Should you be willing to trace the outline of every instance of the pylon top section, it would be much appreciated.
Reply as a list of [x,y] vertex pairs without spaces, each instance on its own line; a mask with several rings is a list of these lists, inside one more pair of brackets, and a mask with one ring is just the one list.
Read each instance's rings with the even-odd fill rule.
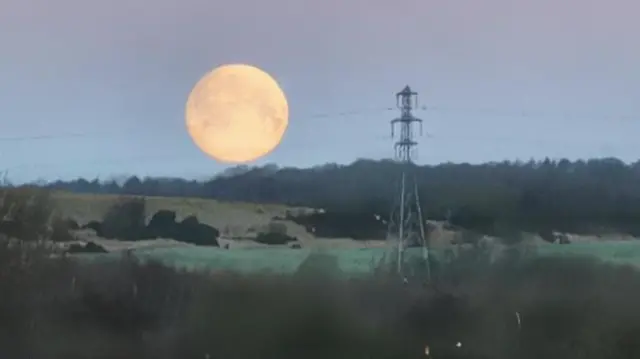
[[403,90],[397,93],[396,95],[397,97],[406,96],[410,96],[417,95],[417,93],[413,91],[412,90],[409,85],[406,85]]
[[412,107],[417,107],[417,92],[413,91],[407,84],[404,89],[396,94],[397,107],[402,110],[406,113],[412,109]]

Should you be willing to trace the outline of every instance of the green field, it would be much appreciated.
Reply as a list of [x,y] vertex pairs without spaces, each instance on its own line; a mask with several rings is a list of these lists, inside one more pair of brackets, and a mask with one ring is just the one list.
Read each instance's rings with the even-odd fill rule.
[[[160,261],[168,265],[186,269],[227,270],[246,273],[259,272],[293,273],[311,254],[320,253],[328,255],[334,258],[341,271],[353,275],[370,273],[384,256],[385,250],[381,248],[337,249],[316,250],[304,249],[293,250],[289,249],[274,249],[228,250],[205,247],[178,247],[174,248],[139,249],[135,251],[135,255],[143,261],[152,259]],[[561,245],[542,245],[532,248],[535,255],[546,256],[588,256],[619,264],[640,265],[640,242],[631,241],[607,242]],[[115,253],[96,255],[84,255],[84,259],[107,260],[118,258],[121,254]],[[411,256],[421,256],[420,249],[410,249],[407,254]],[[442,256],[443,251],[433,250],[432,255],[436,257]]]

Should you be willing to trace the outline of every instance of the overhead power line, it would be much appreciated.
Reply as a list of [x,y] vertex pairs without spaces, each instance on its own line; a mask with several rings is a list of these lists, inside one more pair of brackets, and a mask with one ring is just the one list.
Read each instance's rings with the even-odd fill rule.
[[437,105],[433,106],[422,106],[419,110],[441,113],[464,114],[481,116],[498,117],[527,118],[556,118],[580,120],[594,119],[599,120],[628,121],[640,120],[640,114],[636,115],[604,113],[584,113],[565,111],[552,111],[538,108],[516,109],[481,107],[464,107],[440,106]]
[[158,154],[152,155],[131,156],[121,157],[79,160],[60,162],[26,162],[18,165],[1,168],[8,171],[29,168],[52,167],[68,167],[76,165],[85,166],[88,164],[97,164],[101,165],[120,164],[147,162],[159,161],[166,162],[170,161],[183,162],[186,160],[193,160],[195,156],[183,154],[178,155]]
[[[0,142],[15,142],[32,141],[58,139],[94,137],[101,137],[111,135],[122,135],[125,133],[133,131],[135,129],[120,129],[122,130],[102,131],[78,132],[73,132],[53,134],[30,135],[20,136],[12,136],[0,137]],[[321,113],[308,116],[302,116],[302,119],[332,118],[353,116],[360,115],[365,115],[375,113],[379,113],[390,110],[390,108],[371,108],[367,109],[353,110],[348,111],[325,113]]]
[[[554,112],[537,109],[515,110],[492,108],[482,108],[439,106],[422,106],[416,110],[446,114],[466,114],[470,116],[508,117],[517,118],[558,118],[579,120],[580,119],[591,119],[611,121],[640,121],[640,115],[589,114],[584,114],[564,112]],[[132,129],[118,129],[120,130],[80,132],[53,133],[34,135],[0,137],[0,143],[7,142],[16,142],[80,138],[112,136],[119,136],[134,130]],[[386,112],[395,111],[396,109],[392,107],[380,107],[376,108],[360,109],[337,112],[329,112],[316,114],[307,116],[293,117],[293,120],[300,121],[307,119],[340,118],[363,115],[382,114]]]

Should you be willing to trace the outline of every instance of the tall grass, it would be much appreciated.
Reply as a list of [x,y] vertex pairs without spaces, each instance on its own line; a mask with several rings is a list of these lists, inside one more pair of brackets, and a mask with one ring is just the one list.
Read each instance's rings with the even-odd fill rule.
[[4,245],[0,250],[0,358],[168,358],[347,358],[425,358],[424,349],[428,345],[432,358],[612,358],[640,358],[640,344],[635,340],[640,326],[640,275],[633,269],[608,265],[585,259],[530,258],[518,261],[503,261],[451,277],[437,276],[430,286],[414,278],[403,284],[386,276],[354,279],[317,275],[308,267],[299,275],[242,275],[230,273],[192,273],[177,271],[153,262],[140,264],[133,258],[124,258],[118,263],[77,264],[67,259],[53,259],[34,249]]
[[54,205],[51,199],[49,191],[42,189],[27,187],[21,187],[19,188],[0,188],[0,232],[9,237],[19,238],[25,241],[36,241],[44,238],[49,234],[49,230],[54,219],[55,211]]

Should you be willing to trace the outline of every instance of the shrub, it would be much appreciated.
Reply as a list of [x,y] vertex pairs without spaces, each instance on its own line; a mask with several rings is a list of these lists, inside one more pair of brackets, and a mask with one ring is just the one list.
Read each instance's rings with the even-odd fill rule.
[[287,227],[285,223],[275,221],[271,221],[267,226],[266,230],[257,234],[255,241],[262,244],[273,245],[283,245],[287,244],[291,242],[296,242],[297,238],[287,235]]
[[287,227],[285,223],[274,221],[272,221],[268,223],[266,232],[271,233],[285,235],[287,234]]
[[102,236],[102,223],[99,221],[93,220],[84,225],[80,228],[85,229],[90,229],[94,231],[98,236]]
[[304,226],[309,232],[313,231],[316,237],[337,238],[351,238],[357,240],[365,240],[375,238],[383,238],[387,235],[388,227],[383,221],[377,220],[374,213],[364,212],[350,212],[345,210],[341,212],[329,211],[295,215],[288,213],[286,218],[298,224]]
[[55,207],[48,190],[44,189],[29,187],[19,187],[17,188],[8,188],[0,189],[0,233],[4,234],[9,237],[15,238],[26,241],[34,241],[47,238],[49,235],[49,226],[53,216]]
[[176,212],[168,210],[160,210],[153,215],[146,228],[145,237],[150,238],[175,238],[177,229],[176,220]]
[[255,239],[255,241],[262,244],[273,245],[284,245],[290,243],[288,242],[293,242],[297,241],[297,238],[289,236],[285,234],[268,232],[266,233],[263,232],[258,234]]
[[145,214],[146,200],[142,197],[123,197],[115,204],[108,209],[103,218],[100,227],[100,236],[107,238],[112,238],[131,241],[141,239],[145,230]]
[[107,253],[108,251],[104,249],[105,248],[93,242],[89,242],[84,245],[79,244],[75,244],[75,243],[70,245],[67,251],[69,253]]
[[177,227],[176,240],[197,245],[215,246],[219,246],[218,240],[217,240],[220,234],[219,230],[213,227],[198,221],[197,217],[193,216],[187,216]]
[[72,220],[65,220],[57,218],[52,221],[51,228],[50,239],[55,242],[66,242],[71,241],[75,239],[70,232],[72,230],[78,229],[78,226],[76,222]]

